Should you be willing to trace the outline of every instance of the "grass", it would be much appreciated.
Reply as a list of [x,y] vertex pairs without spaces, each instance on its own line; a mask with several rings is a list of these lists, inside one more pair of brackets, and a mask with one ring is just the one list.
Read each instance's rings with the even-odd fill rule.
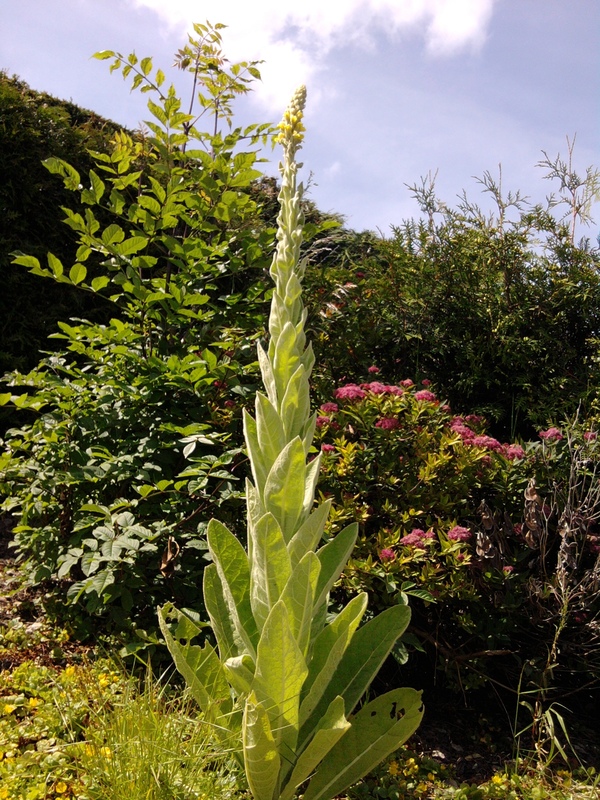
[[[11,671],[0,672],[0,800],[48,800],[56,798],[87,800],[239,800],[249,797],[242,772],[228,752],[218,745],[188,699],[172,691],[167,684],[148,677],[143,681],[134,680],[107,658],[92,662],[55,668],[25,662]],[[560,769],[548,774],[521,763],[519,770],[496,773],[482,785],[457,783],[452,768],[404,748],[382,764],[380,768],[346,794],[347,800],[369,800],[382,797],[394,800],[594,800],[600,796],[600,781],[594,774]]]
[[[0,672],[0,800],[209,800],[247,800],[249,796],[242,771],[228,751],[217,745],[190,701],[165,681],[135,679],[109,658],[98,658],[91,650],[79,649],[70,641],[68,633],[51,625],[41,614],[32,626],[29,605],[26,623],[20,619],[18,604],[0,620],[0,662],[13,666]],[[552,771],[537,769],[534,763],[523,759],[479,783],[460,783],[452,766],[407,749],[401,749],[345,795],[348,800],[540,800],[597,800],[600,796],[600,779],[592,771],[561,769],[557,760]]]

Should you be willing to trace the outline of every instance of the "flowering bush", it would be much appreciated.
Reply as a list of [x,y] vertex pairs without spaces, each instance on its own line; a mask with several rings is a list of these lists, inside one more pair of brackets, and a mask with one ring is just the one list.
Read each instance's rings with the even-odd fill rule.
[[[600,552],[600,451],[594,426],[567,424],[541,431],[537,440],[526,445],[502,442],[486,433],[484,418],[477,415],[458,416],[428,388],[407,379],[393,385],[375,382],[345,384],[334,391],[336,402],[323,402],[318,413],[327,416],[317,431],[323,456],[322,493],[333,500],[329,535],[351,521],[359,521],[361,531],[354,554],[338,586],[339,597],[367,588],[371,597],[370,607],[381,609],[412,597],[413,621],[405,642],[425,649],[425,654],[410,660],[423,672],[423,659],[443,667],[456,687],[474,688],[493,678],[517,688],[524,666],[528,688],[569,680],[572,692],[576,673],[600,680],[599,620]],[[561,658],[554,652],[553,675],[548,676],[548,642],[561,643]]]
[[[467,658],[465,652],[509,648],[511,632],[517,624],[516,611],[525,600],[522,589],[528,577],[523,561],[530,552],[519,524],[523,514],[523,494],[541,444],[524,448],[521,444],[503,443],[486,434],[484,418],[475,415],[457,416],[435,394],[430,382],[419,385],[407,378],[392,386],[378,381],[345,384],[334,389],[334,401],[321,404],[317,424],[324,461],[321,491],[334,501],[328,534],[332,535],[349,522],[358,521],[362,527],[355,551],[338,587],[339,597],[367,588],[373,608],[382,609],[413,596],[413,624],[406,640],[433,650],[446,663]],[[395,655],[405,657],[400,647]]]

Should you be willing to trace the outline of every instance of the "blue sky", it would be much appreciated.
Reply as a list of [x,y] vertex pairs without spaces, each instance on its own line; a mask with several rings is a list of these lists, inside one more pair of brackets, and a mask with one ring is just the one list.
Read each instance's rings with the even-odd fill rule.
[[[488,170],[496,176],[501,162],[505,190],[519,190],[539,202],[552,188],[536,165],[545,149],[551,156],[566,154],[566,136],[577,136],[574,161],[581,173],[590,164],[600,167],[600,4],[595,0],[317,0],[292,3],[285,0],[81,0],[1,0],[0,5],[0,67],[18,75],[33,87],[75,102],[133,128],[147,116],[144,95],[129,93],[128,85],[91,56],[96,50],[109,49],[152,57],[167,72],[193,21],[224,22],[224,51],[233,60],[263,58],[263,83],[240,108],[240,123],[278,121],[293,89],[303,81],[308,85],[307,139],[303,152],[306,174],[312,172],[311,197],[322,210],[342,213],[350,227],[378,229],[387,235],[389,227],[419,212],[406,187],[436,169],[438,194],[451,206],[464,188],[474,201],[483,200],[474,177]],[[597,236],[597,224],[586,233]]]

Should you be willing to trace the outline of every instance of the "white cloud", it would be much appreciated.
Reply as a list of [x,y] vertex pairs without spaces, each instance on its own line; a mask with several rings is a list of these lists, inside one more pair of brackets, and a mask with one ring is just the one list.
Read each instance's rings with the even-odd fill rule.
[[[262,59],[263,84],[256,87],[255,97],[270,109],[279,110],[284,106],[294,88],[303,83],[308,83],[325,65],[326,56],[338,46],[372,47],[378,35],[394,36],[401,30],[412,27],[423,32],[429,52],[435,55],[450,55],[470,46],[480,46],[484,39],[496,0],[344,0],[343,4],[324,0],[303,0],[302,4],[285,0],[204,0],[200,13],[197,0],[132,0],[135,5],[152,9],[170,26],[190,30],[192,22],[222,22],[229,26],[224,36],[226,53],[234,60]],[[311,94],[313,105],[320,97],[313,90]]]

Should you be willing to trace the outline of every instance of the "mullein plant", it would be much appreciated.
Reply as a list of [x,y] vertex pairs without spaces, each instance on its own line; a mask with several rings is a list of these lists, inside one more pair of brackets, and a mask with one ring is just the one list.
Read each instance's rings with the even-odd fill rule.
[[217,644],[192,645],[189,640],[201,630],[190,614],[166,607],[160,610],[161,628],[175,662],[208,720],[222,736],[242,737],[244,767],[255,800],[291,800],[302,787],[304,800],[329,800],[363,776],[414,733],[423,714],[419,691],[397,688],[357,708],[376,673],[409,622],[410,608],[398,604],[360,626],[367,608],[366,592],[355,597],[337,614],[328,613],[329,592],[345,566],[355,544],[358,525],[350,525],[320,547],[331,501],[313,507],[321,459],[311,453],[317,415],[310,415],[309,379],[314,360],[312,349],[306,342],[301,286],[305,265],[299,258],[303,232],[302,185],[297,183],[296,155],[302,143],[306,90],[302,86],[295,94],[279,128],[278,140],[284,150],[276,251],[270,272],[275,284],[270,314],[268,350],[258,347],[258,357],[266,393],[257,393],[254,418],[245,413],[244,428],[253,481],[247,481],[247,550],[220,521],[211,520],[206,537],[212,562],[204,572],[204,600]]

